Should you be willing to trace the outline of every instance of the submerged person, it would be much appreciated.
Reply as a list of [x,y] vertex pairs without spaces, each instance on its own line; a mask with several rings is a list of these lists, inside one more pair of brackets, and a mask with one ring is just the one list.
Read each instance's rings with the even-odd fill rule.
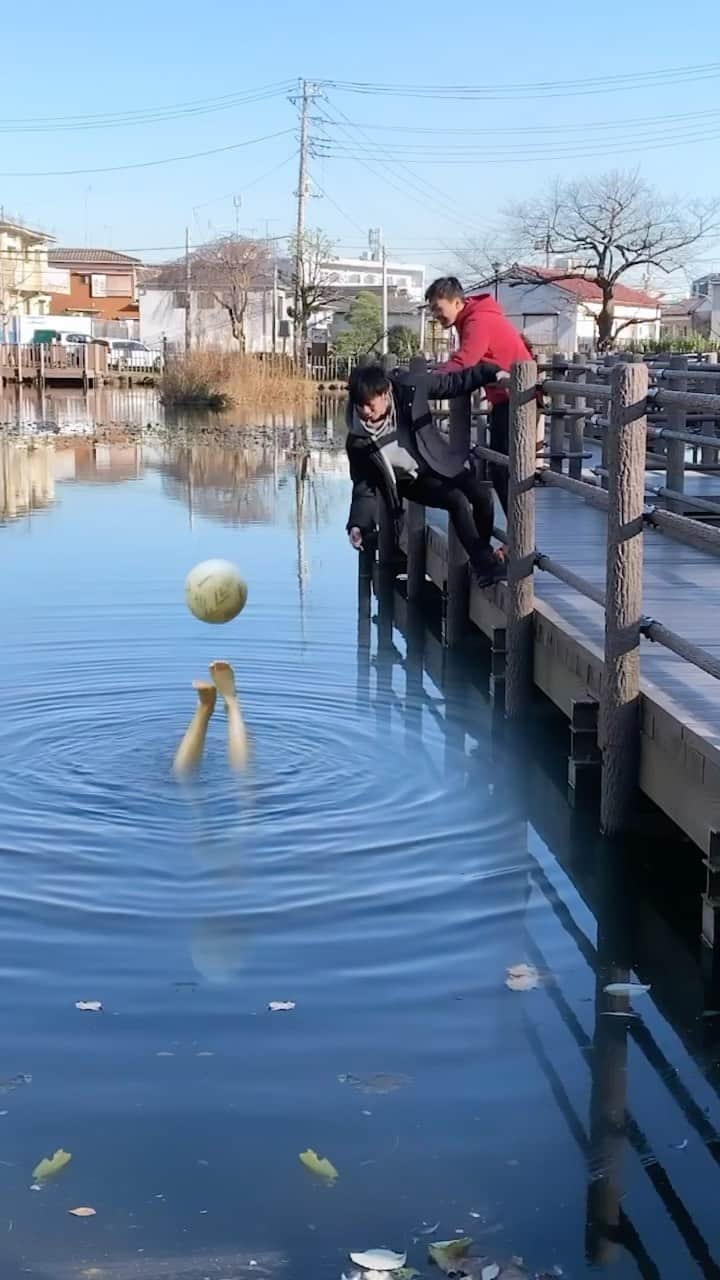
[[[533,353],[523,337],[505,314],[499,302],[488,293],[467,297],[460,282],[455,276],[437,278],[426,290],[425,298],[432,316],[446,329],[455,328],[459,338],[459,347],[448,360],[437,367],[439,373],[444,374],[474,366],[479,361],[490,361],[509,371],[513,362],[533,359]],[[490,385],[486,393],[490,408],[489,444],[493,450],[507,455],[509,447],[509,395],[507,387]],[[489,474],[506,516],[508,508],[508,468],[490,463]]]
[[248,737],[240,708],[232,665],[224,661],[215,661],[209,667],[212,681],[196,681],[192,684],[198,694],[198,706],[174,757],[173,772],[178,776],[186,776],[199,766],[203,753],[208,726],[216,705],[218,691],[224,699],[228,725],[228,760],[233,771],[239,772],[246,766],[249,752]]
[[359,551],[375,536],[378,497],[382,495],[397,522],[404,499],[447,511],[468,557],[478,585],[488,586],[504,575],[503,564],[492,548],[493,504],[489,488],[478,478],[476,460],[465,451],[452,446],[433,421],[429,401],[456,398],[495,384],[506,376],[497,364],[481,362],[459,372],[387,373],[379,363],[358,367],[350,374],[349,385],[347,450],[353,490],[347,530],[352,545]]

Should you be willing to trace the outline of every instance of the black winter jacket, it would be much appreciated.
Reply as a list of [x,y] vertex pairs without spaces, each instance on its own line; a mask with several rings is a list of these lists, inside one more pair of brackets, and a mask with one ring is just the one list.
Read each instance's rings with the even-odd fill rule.
[[[422,458],[425,466],[435,474],[450,479],[462,472],[468,455],[452,447],[434,424],[429,401],[452,399],[468,394],[496,381],[499,366],[482,362],[474,366],[445,374],[435,371],[419,374],[398,371],[390,375],[392,390],[395,399],[399,441]],[[347,530],[356,527],[367,534],[375,527],[378,491],[382,494],[392,511],[398,514],[401,506],[396,488],[382,459],[378,445],[370,437],[351,432],[352,406],[348,405],[347,415],[348,433],[346,444],[353,490]]]

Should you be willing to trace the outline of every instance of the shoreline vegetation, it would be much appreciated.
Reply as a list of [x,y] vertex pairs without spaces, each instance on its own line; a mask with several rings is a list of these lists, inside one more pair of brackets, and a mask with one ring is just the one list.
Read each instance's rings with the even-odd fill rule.
[[289,357],[279,356],[260,358],[242,353],[210,350],[195,350],[170,359],[158,383],[161,398],[166,408],[188,408],[205,409],[219,413],[246,405],[269,411],[305,407],[313,404],[317,394],[317,386],[293,365]]

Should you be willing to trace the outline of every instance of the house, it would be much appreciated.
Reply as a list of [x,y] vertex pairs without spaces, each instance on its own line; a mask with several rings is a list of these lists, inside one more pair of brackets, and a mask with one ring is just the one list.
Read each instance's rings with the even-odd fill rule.
[[[314,317],[311,333],[316,342],[334,342],[348,327],[348,314],[359,290],[352,288],[344,296],[331,303]],[[394,290],[388,290],[388,329],[400,326],[410,329],[420,337],[421,329],[420,307],[405,296]],[[367,292],[379,296],[380,291],[373,288],[362,288],[359,292],[363,293]]]
[[663,303],[661,307],[661,338],[670,341],[677,339],[687,339],[697,335],[710,336],[710,304],[707,297],[695,296],[683,300]]
[[0,217],[0,337],[3,342],[15,340],[15,331],[21,315],[33,314],[43,316],[48,314],[51,300],[48,285],[48,247],[54,238],[41,231],[30,228],[20,221],[10,220]]
[[48,255],[50,272],[51,314],[58,316],[87,315],[93,317],[93,335],[103,337],[137,337],[139,328],[138,283],[138,272],[142,265],[138,259],[109,249],[60,247],[52,249]]
[[[545,268],[517,265],[487,282],[508,316],[536,351],[562,351],[568,353],[592,349],[597,341],[596,318],[601,308],[601,291],[594,282],[579,275],[567,279],[559,266]],[[660,300],[645,291],[618,283],[614,293],[615,324],[618,328],[617,346],[660,338]]]
[[[139,289],[140,338],[151,347],[163,345],[171,352],[185,349],[186,318],[185,289],[173,289],[148,279]],[[245,350],[249,353],[269,353],[275,350],[282,353],[287,349],[291,326],[287,319],[287,307],[293,304],[285,289],[279,287],[275,292],[277,303],[277,323],[273,324],[273,284],[269,280],[266,286],[249,290],[245,322]],[[219,303],[214,292],[200,288],[191,288],[189,292],[189,326],[192,347],[237,351],[240,345],[233,335],[230,317],[226,308]]]

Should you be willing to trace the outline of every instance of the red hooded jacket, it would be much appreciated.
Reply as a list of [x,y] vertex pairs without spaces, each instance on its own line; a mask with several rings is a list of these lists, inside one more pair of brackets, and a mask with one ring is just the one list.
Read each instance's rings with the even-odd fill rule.
[[[461,344],[448,361],[437,367],[444,373],[474,365],[481,361],[495,363],[507,372],[514,361],[532,359],[532,352],[522,336],[508,319],[499,303],[488,294],[469,297],[455,324]],[[501,403],[509,398],[506,388],[489,385],[486,389],[486,396],[491,405]]]

